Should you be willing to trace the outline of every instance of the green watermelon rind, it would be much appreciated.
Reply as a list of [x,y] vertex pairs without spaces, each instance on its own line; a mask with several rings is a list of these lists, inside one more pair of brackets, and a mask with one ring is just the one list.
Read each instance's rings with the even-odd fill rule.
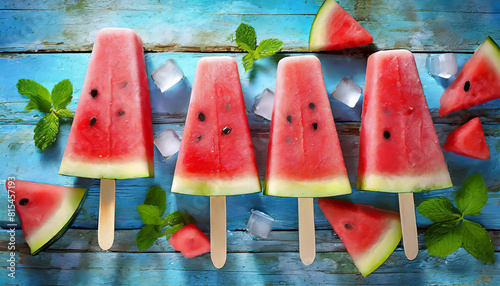
[[488,36],[484,42],[480,45],[476,51],[478,53],[485,53],[488,58],[492,59],[492,61],[498,73],[500,74],[500,48],[493,39],[489,36]]
[[119,161],[115,162],[102,162],[96,163],[79,161],[69,158],[64,157],[59,170],[59,174],[69,176],[74,176],[87,178],[104,179],[126,179],[139,178],[154,177],[154,165],[153,161],[147,162],[140,160],[129,162],[123,162]]
[[264,193],[265,195],[282,197],[312,197],[326,197],[350,194],[353,192],[349,181],[346,176],[345,176],[327,180],[316,180],[302,181],[287,179],[268,179],[265,184]]
[[356,266],[363,276],[366,277],[370,274],[386,261],[396,248],[401,240],[402,234],[401,224],[399,219],[392,219],[391,225],[383,231],[384,235],[375,245],[377,245],[376,247],[372,248],[366,256],[357,256],[355,261],[354,259],[353,260]]
[[309,39],[309,49],[312,51],[320,51],[324,43],[326,32],[326,24],[325,18],[327,18],[330,12],[338,6],[340,6],[336,1],[332,1],[326,0],[321,6],[316,15],[311,28]]
[[[57,233],[56,233],[49,238],[45,237],[40,238],[41,241],[34,242],[35,244],[41,246],[33,247],[33,242],[28,244],[30,248],[32,255],[36,255],[50,247],[55,242],[60,239],[73,223],[76,219],[85,201],[88,194],[88,189],[82,188],[75,188],[79,190],[84,190],[83,196],[80,197],[80,201],[77,206],[75,210],[71,216]],[[79,196],[74,195],[76,196],[68,199],[70,200],[74,199],[78,199]]]
[[408,176],[387,176],[380,174],[363,175],[365,177],[358,177],[357,184],[357,190],[382,192],[399,193],[415,193],[448,188],[452,187],[453,185],[447,168],[443,170],[434,172],[432,175]]
[[250,176],[246,178],[236,179],[203,179],[187,178],[176,175],[173,180],[171,190],[174,193],[205,196],[218,196],[241,195],[261,192],[260,181],[257,176]]

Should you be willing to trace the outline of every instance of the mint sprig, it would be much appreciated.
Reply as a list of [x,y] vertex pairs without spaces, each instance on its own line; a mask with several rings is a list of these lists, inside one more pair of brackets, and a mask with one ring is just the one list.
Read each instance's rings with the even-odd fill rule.
[[27,111],[38,110],[39,112],[48,113],[39,120],[34,130],[34,139],[36,147],[43,151],[49,147],[56,139],[59,128],[60,118],[73,118],[73,113],[66,108],[72,99],[73,87],[70,81],[66,79],[55,85],[51,93],[43,86],[32,80],[24,79],[20,79],[16,85],[19,93],[29,98],[30,100],[24,109]]
[[452,253],[462,247],[474,257],[479,260],[486,263],[494,263],[494,245],[486,229],[482,226],[465,218],[466,215],[479,215],[488,198],[487,189],[481,174],[475,174],[467,178],[462,188],[458,190],[455,199],[458,209],[454,206],[450,200],[444,197],[438,197],[427,200],[421,203],[417,208],[420,213],[434,222],[425,233],[425,242],[427,246],[429,254],[444,257]]
[[234,40],[231,36],[231,40],[236,42],[238,48],[249,52],[243,57],[242,62],[246,72],[252,68],[254,61],[263,58],[273,55],[278,52],[279,52],[283,44],[283,42],[277,39],[267,39],[260,42],[257,47],[257,36],[255,31],[253,27],[245,23],[241,23],[237,29],[234,34],[235,35]]
[[194,217],[185,212],[179,211],[175,211],[167,215],[162,220],[162,217],[166,209],[166,193],[160,186],[153,186],[148,190],[144,204],[138,205],[137,210],[145,225],[138,233],[136,239],[136,243],[139,250],[145,250],[152,246],[158,238],[166,236],[167,239],[186,224],[195,223]]

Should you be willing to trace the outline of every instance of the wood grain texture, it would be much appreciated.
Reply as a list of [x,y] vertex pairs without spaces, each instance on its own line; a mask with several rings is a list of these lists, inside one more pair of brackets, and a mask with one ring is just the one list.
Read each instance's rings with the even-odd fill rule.
[[[0,51],[89,51],[98,29],[105,27],[128,27],[137,31],[143,39],[146,50],[153,51],[234,51],[236,45],[227,39],[236,29],[241,21],[254,26],[260,39],[279,37],[284,43],[283,50],[288,51],[307,51],[310,28],[322,1],[293,1],[275,0],[207,2],[202,0],[186,1],[135,1],[99,0],[41,1],[27,1],[7,0],[0,4],[0,30],[5,35],[0,43]],[[372,0],[368,1],[344,0],[339,3],[374,36],[374,44],[363,49],[368,50],[406,48],[416,51],[472,51],[489,35],[500,39],[500,31],[496,28],[500,23],[500,5],[495,1],[453,1],[449,5],[430,0],[418,1]]]

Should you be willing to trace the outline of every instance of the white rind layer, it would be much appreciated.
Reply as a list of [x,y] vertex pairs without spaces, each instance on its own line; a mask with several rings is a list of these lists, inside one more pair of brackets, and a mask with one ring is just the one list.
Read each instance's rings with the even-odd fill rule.
[[147,177],[154,177],[154,169],[153,162],[149,162],[144,160],[122,161],[105,162],[105,161],[97,163],[86,162],[63,158],[63,160],[60,167],[59,174],[63,175],[101,179],[123,179]]
[[378,175],[372,174],[363,176],[362,178],[358,178],[358,189],[361,190],[398,193],[403,193],[420,192],[432,190],[448,188],[453,186],[450,177],[447,167],[442,170],[431,174],[419,175],[396,176],[384,175]]
[[175,193],[206,196],[224,196],[257,193],[261,191],[260,182],[257,176],[253,176],[237,179],[209,179],[201,180],[189,178],[183,178],[176,174],[173,179],[171,191]]
[[327,197],[348,194],[352,193],[352,189],[347,176],[341,176],[333,178],[320,180],[301,181],[288,179],[271,179],[267,180],[264,194],[273,196],[288,197]]

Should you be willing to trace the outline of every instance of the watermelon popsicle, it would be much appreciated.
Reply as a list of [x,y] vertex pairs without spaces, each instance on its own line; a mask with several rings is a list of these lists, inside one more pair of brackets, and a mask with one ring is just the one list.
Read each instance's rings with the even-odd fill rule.
[[175,193],[194,195],[210,196],[210,226],[211,258],[215,267],[220,268],[225,264],[226,256],[226,203],[225,196],[246,194],[260,192],[260,184],[256,162],[248,124],[237,64],[233,57],[205,57],[200,59],[197,66],[190,102],[178,157],[171,191]]
[[265,190],[266,195],[289,197],[297,197],[299,210],[299,239],[301,261],[308,266],[315,260],[315,243],[313,201],[313,197],[325,197],[352,193],[351,187],[347,174],[324,81],[319,59],[314,56],[295,56],[284,58],[279,62],[276,79],[276,86],[267,162]]
[[65,175],[101,179],[98,237],[99,245],[104,249],[110,249],[114,239],[115,179],[124,179],[154,176],[153,159],[154,150],[153,143],[152,120],[148,83],[141,38],[132,30],[121,28],[105,28],[98,32],[93,48],[84,83],[60,168],[59,173]]
[[377,52],[368,58],[361,126],[357,186],[359,190],[364,190],[399,193],[400,210],[403,233],[403,241],[408,259],[414,259],[418,252],[418,246],[415,217],[415,209],[412,193],[451,187],[452,185],[448,170],[436,133],[420,81],[415,61],[411,52],[404,50],[394,50]]

